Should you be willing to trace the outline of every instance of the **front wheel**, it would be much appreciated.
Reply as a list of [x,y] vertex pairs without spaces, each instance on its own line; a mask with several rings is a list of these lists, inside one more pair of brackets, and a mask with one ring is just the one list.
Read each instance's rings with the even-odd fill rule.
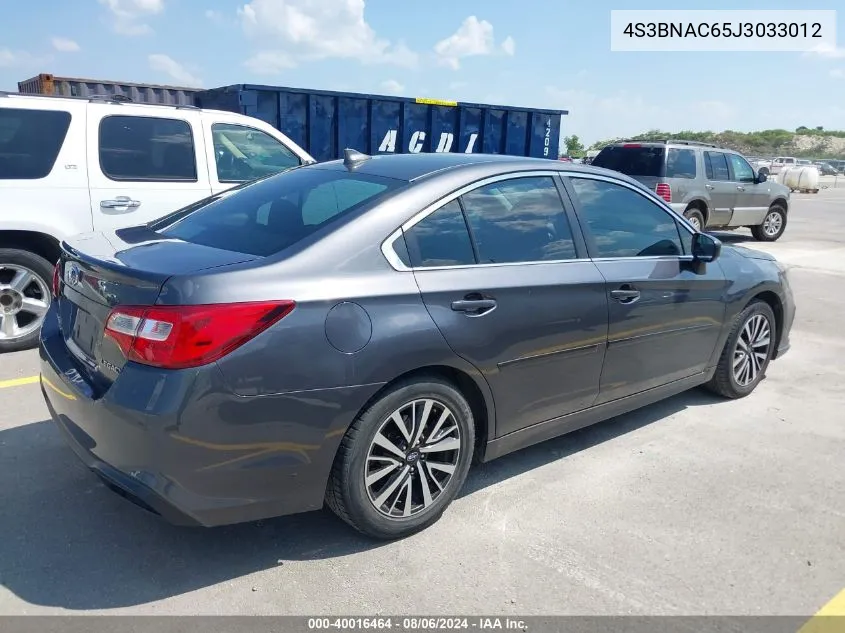
[[359,531],[374,538],[393,539],[410,535],[435,523],[458,493],[466,478],[472,459],[475,442],[473,415],[466,399],[450,384],[433,377],[398,384],[358,416],[344,437],[332,470],[326,494],[327,505],[343,520]]
[[719,360],[716,371],[707,388],[724,397],[734,399],[746,396],[752,392],[763,378],[774,351],[777,331],[774,313],[769,305],[761,301],[755,301],[745,308],[737,317]]
[[773,242],[780,238],[785,230],[787,222],[787,214],[785,209],[779,204],[774,204],[770,208],[762,223],[762,224],[752,227],[752,234],[757,241]]
[[24,350],[34,347],[38,343],[39,330],[50,304],[52,296],[50,288],[52,279],[53,267],[47,260],[31,252],[15,249],[0,249],[0,353]]

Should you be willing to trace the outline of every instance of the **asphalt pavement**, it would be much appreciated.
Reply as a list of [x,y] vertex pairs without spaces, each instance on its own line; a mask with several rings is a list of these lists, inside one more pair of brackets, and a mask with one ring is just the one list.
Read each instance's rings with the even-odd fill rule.
[[219,529],[174,528],[132,506],[103,487],[74,457],[50,422],[37,385],[36,351],[0,356],[0,614],[116,613],[149,614],[514,614],[639,614],[812,615],[832,599],[843,602],[845,582],[845,339],[845,188],[831,188],[814,195],[795,195],[786,233],[777,244],[759,245],[746,230],[719,237],[771,252],[789,265],[798,307],[791,352],[769,368],[767,377],[754,394],[740,401],[725,402],[698,390],[502,458],[472,471],[464,492],[435,526],[398,543],[375,543],[357,535],[327,511]]

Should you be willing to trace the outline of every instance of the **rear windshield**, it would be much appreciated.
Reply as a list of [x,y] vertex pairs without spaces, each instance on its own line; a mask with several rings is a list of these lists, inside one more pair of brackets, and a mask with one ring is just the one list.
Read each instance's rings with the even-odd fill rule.
[[596,166],[613,170],[630,176],[653,177],[662,177],[664,173],[664,147],[648,146],[623,146],[609,146],[602,149],[592,164]]
[[333,170],[298,168],[247,185],[237,191],[218,197],[194,210],[189,207],[150,226],[163,236],[221,249],[259,256],[269,256],[292,246],[324,227],[352,213],[368,203],[373,203],[406,183],[398,180]]

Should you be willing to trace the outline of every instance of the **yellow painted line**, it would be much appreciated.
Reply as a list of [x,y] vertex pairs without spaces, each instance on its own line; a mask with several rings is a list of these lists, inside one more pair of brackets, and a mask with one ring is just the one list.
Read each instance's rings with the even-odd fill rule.
[[845,630],[845,589],[843,589],[820,609],[810,620],[799,629],[798,633],[843,633]]
[[0,381],[0,389],[21,386],[38,383],[39,381],[39,376],[32,376],[28,377]]
[[76,400],[76,397],[72,394],[62,390],[57,387],[51,382],[46,378],[45,379],[42,375],[41,380],[42,384],[48,387],[57,394],[69,400]]

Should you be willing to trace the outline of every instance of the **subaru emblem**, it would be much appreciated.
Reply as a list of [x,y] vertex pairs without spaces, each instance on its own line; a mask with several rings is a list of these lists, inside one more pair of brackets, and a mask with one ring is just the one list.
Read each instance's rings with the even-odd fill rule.
[[75,286],[79,285],[82,279],[82,272],[76,264],[72,263],[66,267],[65,274],[65,282],[70,286]]

